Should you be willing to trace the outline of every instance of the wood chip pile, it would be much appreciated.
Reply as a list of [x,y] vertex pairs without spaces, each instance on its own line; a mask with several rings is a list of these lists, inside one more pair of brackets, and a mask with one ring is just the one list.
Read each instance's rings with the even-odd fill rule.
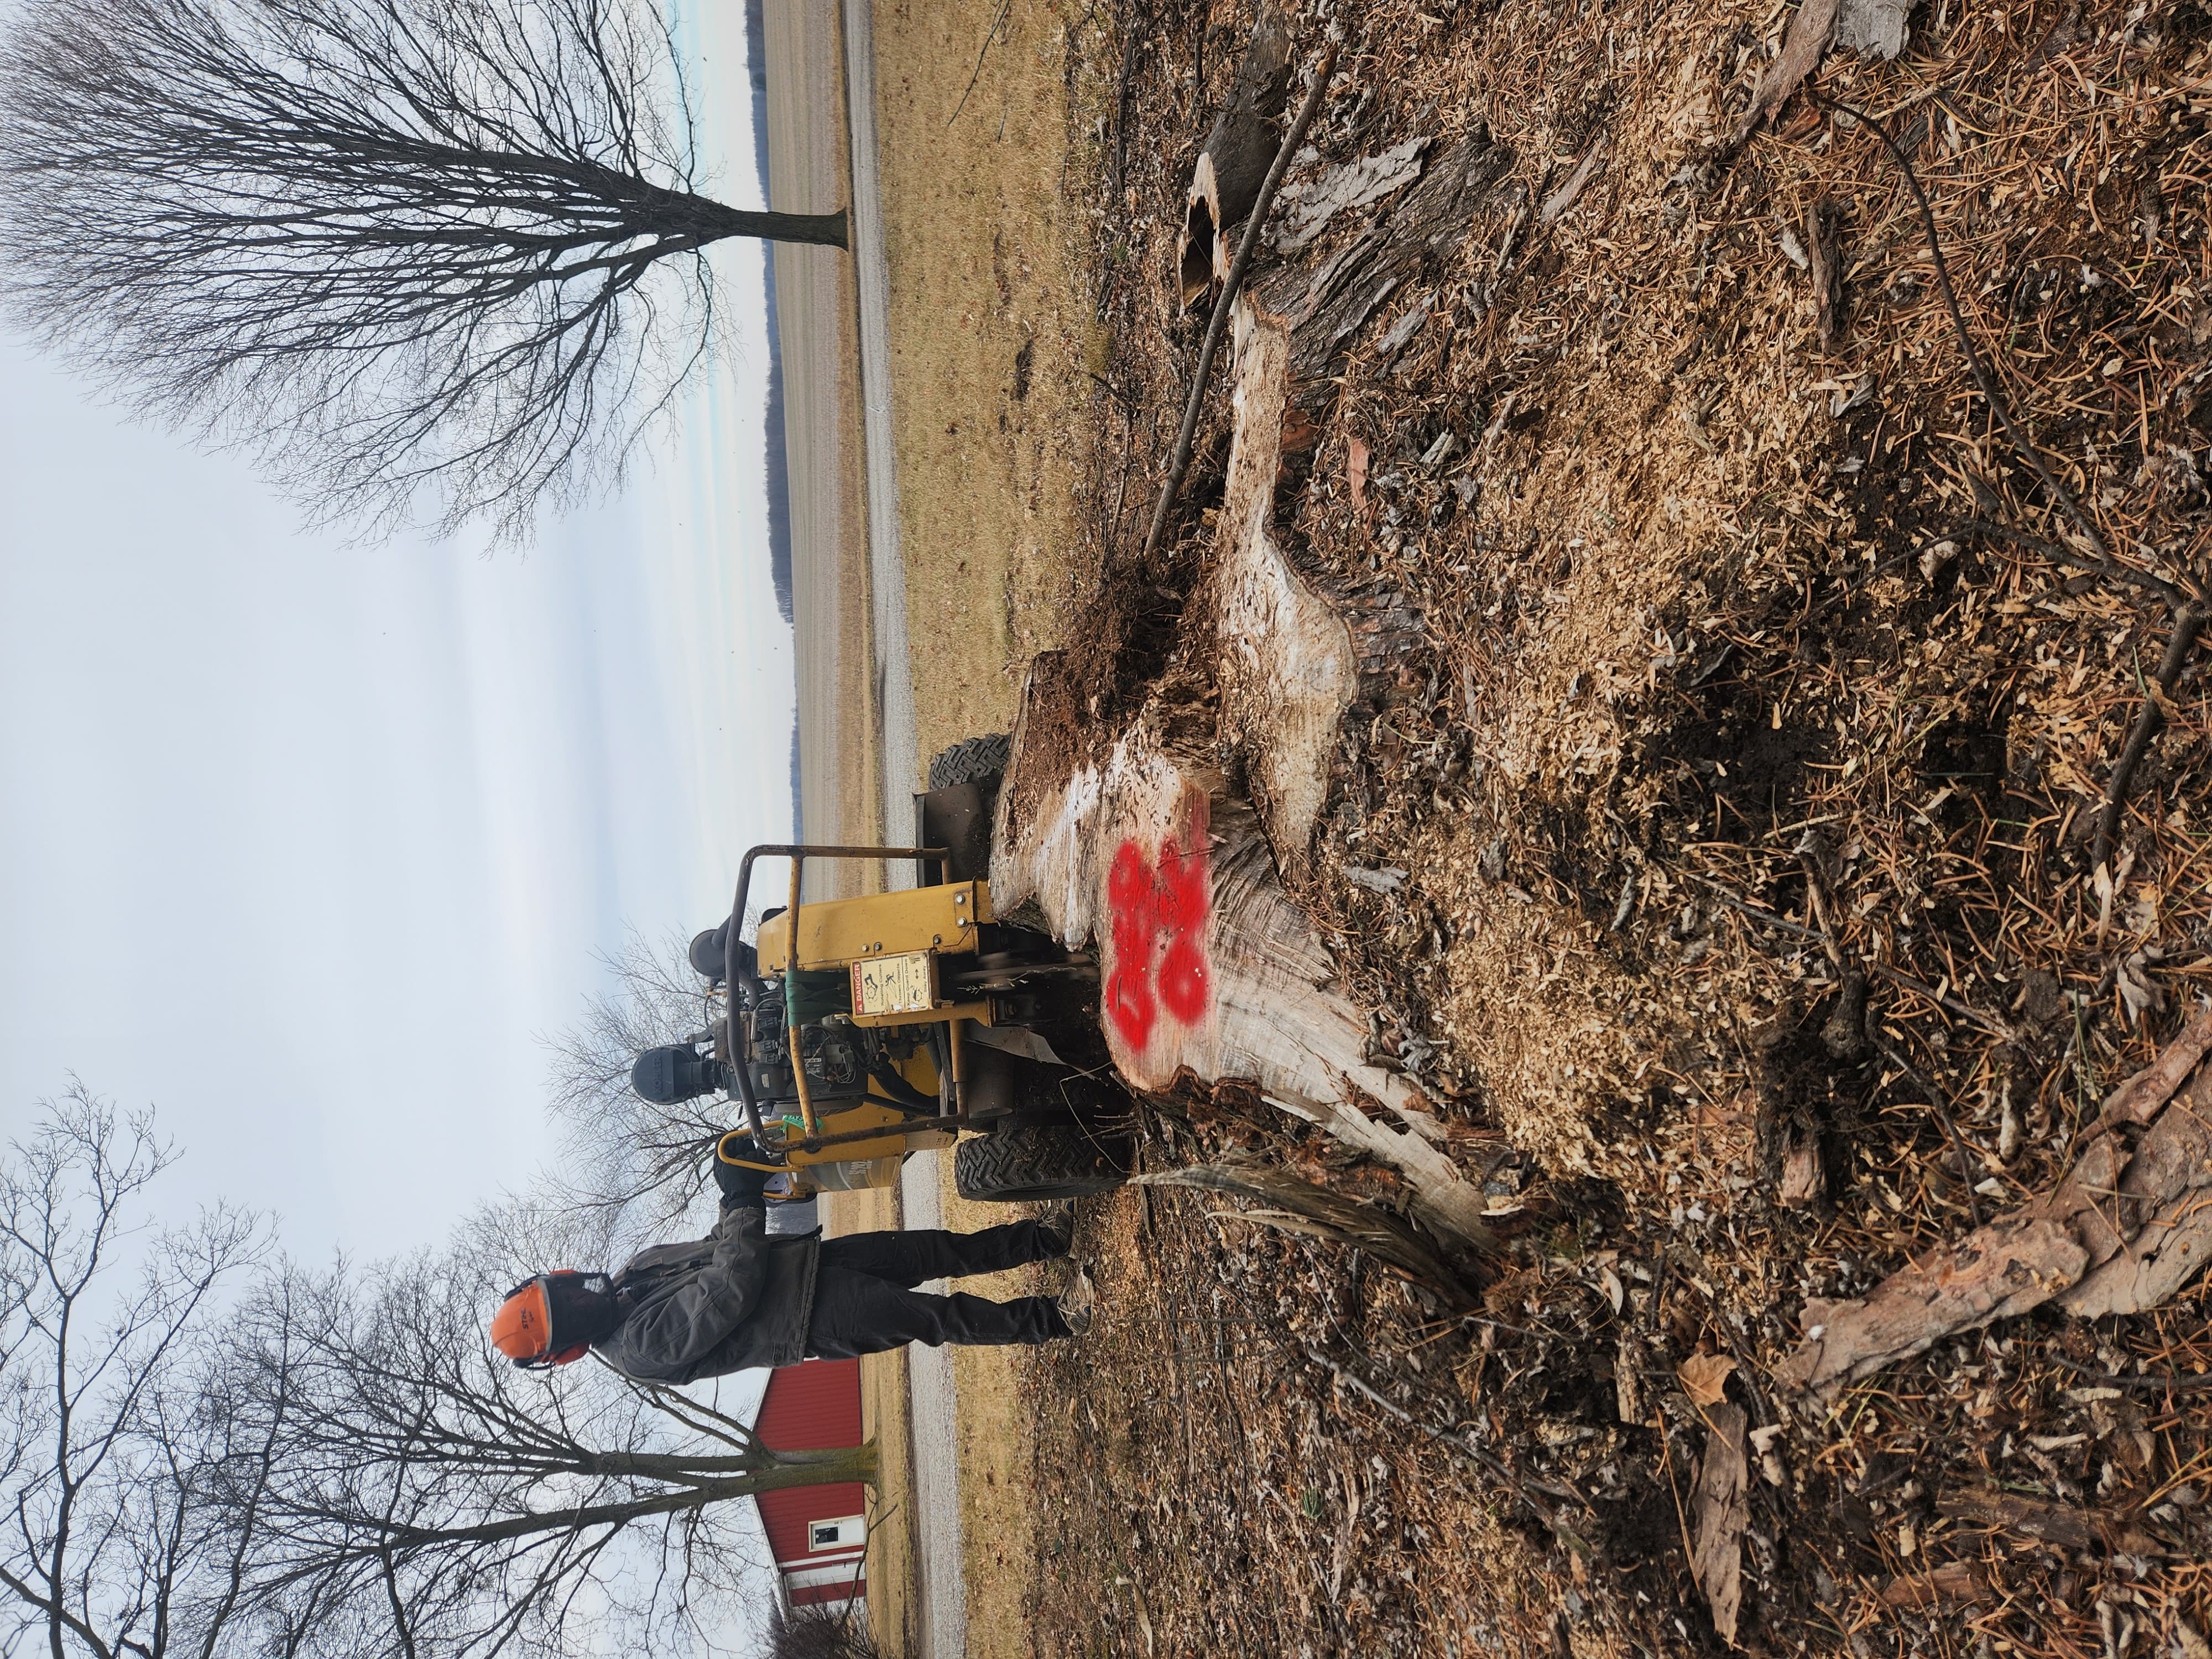
[[[1041,1652],[1759,1651],[2100,1656],[2212,1654],[2212,1351],[2201,1273],[2092,1319],[2050,1292],[1996,1300],[1854,1378],[1786,1369],[1830,1312],[2057,1193],[2077,1243],[2096,1217],[2095,1158],[2139,1156],[2138,1125],[2112,1142],[2106,1097],[2182,1036],[2212,988],[2212,719],[2194,639],[2212,539],[2211,14],[2197,5],[1585,6],[1402,1],[1295,13],[1292,103],[1330,28],[1343,35],[1336,82],[1278,210],[1296,258],[1319,262],[1382,222],[1430,165],[1479,134],[1501,168],[1457,243],[1374,307],[1306,433],[1287,421],[1272,523],[1286,561],[1319,589],[1410,619],[1382,691],[1339,736],[1311,855],[1282,874],[1369,1024],[1369,1052],[1436,1106],[1443,1148],[1492,1206],[1514,1259],[1467,1318],[1328,1247],[1209,1217],[1235,1200],[1133,1194],[1100,1223],[1121,1310],[1039,1392],[1048,1540]],[[1227,399],[1216,397],[1168,544],[1138,562],[1206,308],[1181,309],[1185,186],[1254,27],[1249,6],[1163,3],[1120,9],[1090,70],[1104,119],[1084,133],[1104,326],[1090,562],[1103,578],[1066,665],[1072,729],[1119,730],[1177,652],[1230,483]],[[1402,1178],[1234,1098],[1163,1103],[1155,1163],[1252,1148],[1345,1192],[1396,1202]]]

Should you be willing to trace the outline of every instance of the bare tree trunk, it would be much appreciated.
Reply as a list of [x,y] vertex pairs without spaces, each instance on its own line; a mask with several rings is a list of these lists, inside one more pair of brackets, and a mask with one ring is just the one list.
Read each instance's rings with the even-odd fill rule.
[[843,208],[829,214],[803,214],[736,210],[696,198],[714,210],[709,221],[714,227],[714,240],[741,237],[845,249],[849,247],[848,213]]
[[861,1447],[791,1454],[746,1475],[684,1486],[646,1498],[517,1515],[473,1526],[420,1528],[395,1522],[381,1536],[380,1547],[388,1547],[404,1553],[500,1542],[555,1533],[579,1534],[599,1527],[617,1527],[658,1516],[689,1512],[761,1492],[796,1487],[857,1482],[872,1485],[878,1477],[878,1460],[872,1442]]

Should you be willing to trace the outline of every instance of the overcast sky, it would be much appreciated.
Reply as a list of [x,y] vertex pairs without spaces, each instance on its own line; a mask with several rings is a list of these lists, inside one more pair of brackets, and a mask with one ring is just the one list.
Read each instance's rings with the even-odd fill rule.
[[[0,1128],[12,1133],[71,1076],[125,1103],[150,1103],[187,1150],[172,1197],[231,1197],[280,1212],[287,1244],[312,1258],[336,1246],[373,1255],[436,1239],[474,1201],[523,1183],[539,1155],[547,1035],[573,1022],[627,930],[692,932],[726,910],[742,848],[787,830],[793,658],[768,585],[761,422],[766,364],[757,245],[725,245],[718,263],[738,321],[736,353],[620,498],[557,524],[526,556],[408,539],[364,549],[313,534],[237,459],[201,453],[100,404],[19,339],[0,336]],[[707,8],[705,139],[725,200],[758,205],[744,95],[742,8]]]

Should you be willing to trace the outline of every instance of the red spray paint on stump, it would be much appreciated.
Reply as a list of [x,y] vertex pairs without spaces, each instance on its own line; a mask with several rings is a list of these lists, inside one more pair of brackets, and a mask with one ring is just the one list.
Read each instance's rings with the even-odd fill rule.
[[1199,1024],[1206,1012],[1211,980],[1205,939],[1210,910],[1206,832],[1202,806],[1182,836],[1164,839],[1158,847],[1157,864],[1134,838],[1122,841],[1109,867],[1107,893],[1115,961],[1103,998],[1107,1016],[1125,1043],[1137,1051],[1147,1048],[1161,1015],[1183,1028]]

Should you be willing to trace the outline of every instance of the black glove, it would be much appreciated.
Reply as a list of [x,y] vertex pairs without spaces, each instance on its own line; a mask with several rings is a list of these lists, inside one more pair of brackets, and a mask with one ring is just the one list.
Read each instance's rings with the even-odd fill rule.
[[755,1161],[760,1155],[749,1136],[730,1134],[720,1141],[713,1167],[714,1177],[721,1194],[721,1208],[763,1207],[765,1188],[771,1176],[769,1170],[746,1168],[726,1160],[730,1156]]

